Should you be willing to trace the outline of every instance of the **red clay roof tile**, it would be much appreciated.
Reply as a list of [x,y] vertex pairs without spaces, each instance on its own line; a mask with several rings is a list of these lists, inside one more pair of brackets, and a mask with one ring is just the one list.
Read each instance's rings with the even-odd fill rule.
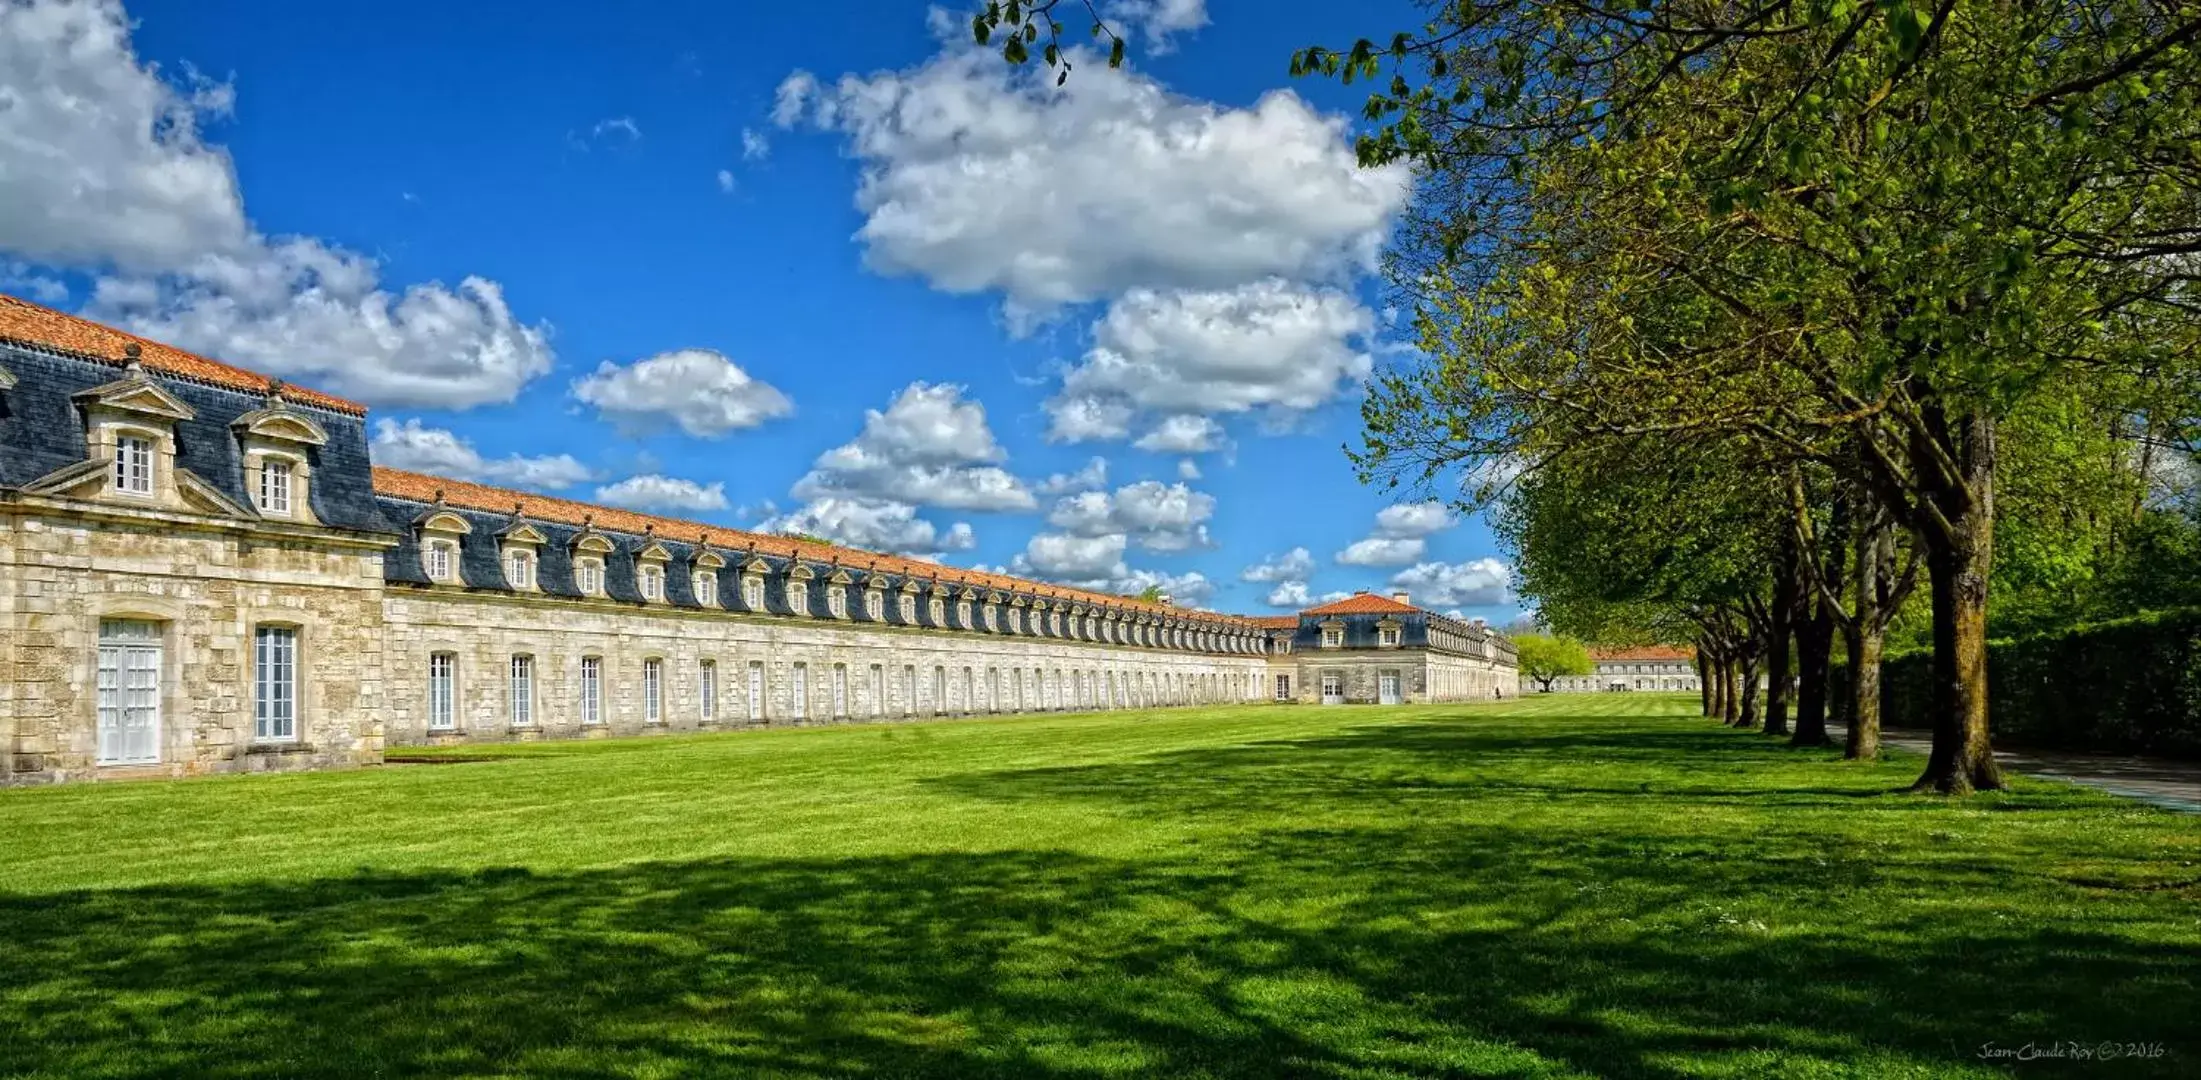
[[1360,593],[1349,597],[1305,610],[1302,615],[1389,614],[1404,614],[1419,613],[1423,609],[1371,593]]
[[[274,379],[8,295],[0,294],[0,340],[50,350],[119,366],[126,364],[125,347],[135,344],[146,369],[182,379],[249,393],[265,394],[277,383]],[[365,406],[307,388],[285,384],[283,390],[286,399],[353,415],[366,415]]]

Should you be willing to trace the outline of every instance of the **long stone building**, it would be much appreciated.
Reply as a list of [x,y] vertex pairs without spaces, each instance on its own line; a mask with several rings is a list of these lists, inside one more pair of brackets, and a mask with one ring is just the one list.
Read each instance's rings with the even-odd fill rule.
[[[1688,646],[1657,645],[1591,649],[1592,672],[1588,675],[1559,677],[1552,681],[1551,692],[1668,691],[1698,691],[1703,684],[1696,668],[1694,650]],[[1534,680],[1522,677],[1519,684],[1522,694],[1541,689]]]
[[1369,596],[1287,617],[1291,625],[1169,606],[899,557],[600,507],[371,465],[363,407],[3,295],[0,302],[0,783],[377,764],[389,745],[640,734],[763,725],[1255,701],[1396,702],[1474,699],[1514,690],[1511,644],[1486,629]]

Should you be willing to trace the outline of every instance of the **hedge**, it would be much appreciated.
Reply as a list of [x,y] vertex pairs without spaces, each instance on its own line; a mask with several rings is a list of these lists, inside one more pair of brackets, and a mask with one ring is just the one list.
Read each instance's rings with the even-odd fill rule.
[[[2201,759],[2201,610],[2183,610],[2082,626],[2051,634],[1990,642],[1989,676],[1990,727],[1997,741],[2025,747],[2139,754]],[[1929,728],[1931,652],[1922,650],[1888,656],[1883,665],[1882,725],[1889,728]],[[1846,669],[1833,675],[1838,702]]]

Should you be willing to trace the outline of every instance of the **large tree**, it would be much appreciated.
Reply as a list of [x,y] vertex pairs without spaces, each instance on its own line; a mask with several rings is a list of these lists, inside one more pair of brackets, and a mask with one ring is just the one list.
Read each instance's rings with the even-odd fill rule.
[[2138,0],[2048,3],[1659,3],[1614,7],[1586,0],[1468,0],[1440,5],[1427,32],[1378,48],[1301,53],[1300,69],[1367,75],[1396,60],[1400,77],[1369,108],[1386,126],[1361,144],[1366,160],[1416,159],[1428,178],[1393,263],[1400,288],[1419,302],[1429,363],[1382,380],[1363,464],[1372,471],[1421,473],[1519,449],[1522,432],[1561,419],[1571,432],[1755,439],[1767,454],[1834,470],[1910,532],[1923,552],[1934,616],[1934,752],[1919,787],[1955,793],[2001,785],[1988,743],[1984,665],[2003,421],[2050,387],[2086,392],[2192,363],[2194,254],[2201,253],[2199,11]]
[[1590,653],[1582,642],[1565,636],[1536,633],[1516,633],[1511,638],[1517,650],[1518,667],[1521,674],[1537,683],[1543,692],[1551,692],[1553,681],[1562,677],[1589,675],[1593,669]]

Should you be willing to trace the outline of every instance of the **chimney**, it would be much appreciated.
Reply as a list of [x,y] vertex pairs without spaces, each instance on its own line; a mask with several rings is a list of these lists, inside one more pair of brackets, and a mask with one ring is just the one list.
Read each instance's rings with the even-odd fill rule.
[[1477,617],[1472,620],[1473,626],[1478,629],[1484,629],[1488,627],[1485,619],[1481,617]]
[[1397,602],[1403,604],[1408,604],[1410,601],[1408,592],[1401,590],[1392,593],[1392,599]]

